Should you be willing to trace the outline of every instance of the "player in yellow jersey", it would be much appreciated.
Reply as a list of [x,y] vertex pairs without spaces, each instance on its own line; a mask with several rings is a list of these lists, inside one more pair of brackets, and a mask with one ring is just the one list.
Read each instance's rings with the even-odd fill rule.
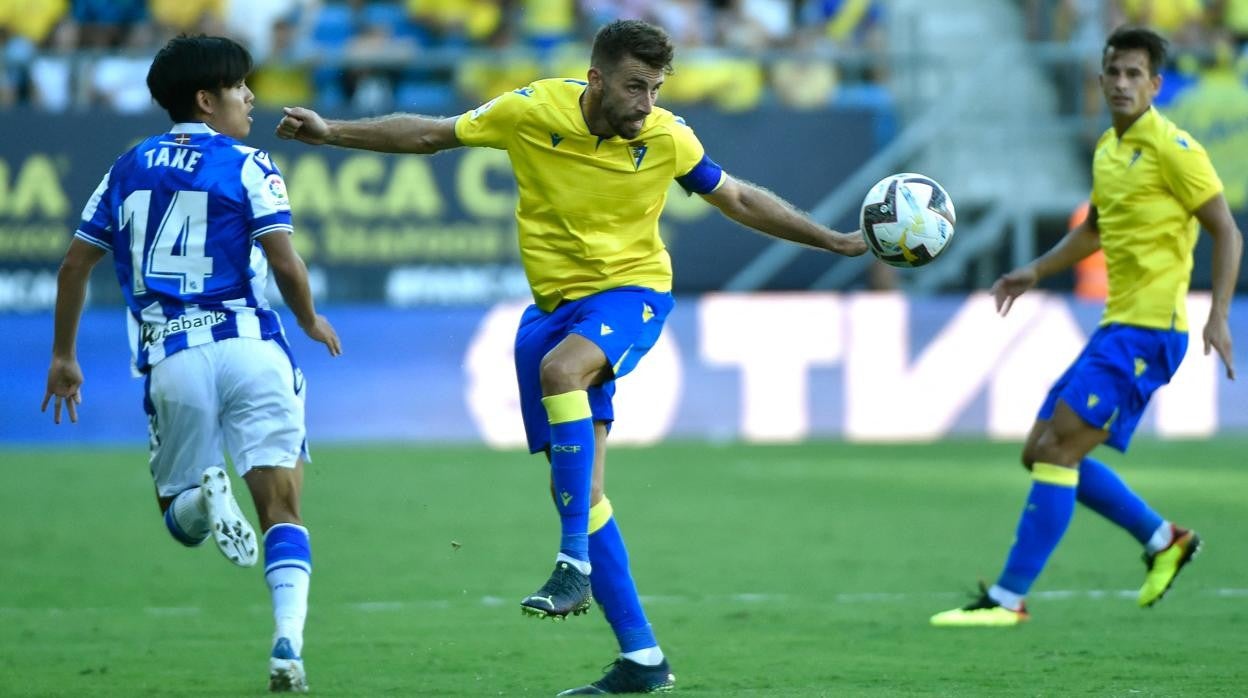
[[1092,203],[1086,220],[1043,256],[1002,276],[991,288],[999,311],[1007,314],[1013,301],[1043,278],[1066,269],[1098,250],[1103,249],[1110,283],[1103,319],[1080,356],[1052,388],[1026,441],[1021,458],[1034,480],[1005,568],[995,584],[970,605],[931,617],[936,626],[1015,626],[1028,618],[1023,599],[1065,532],[1078,501],[1130,533],[1143,545],[1147,573],[1137,601],[1146,608],[1159,601],[1202,544],[1196,533],[1165,520],[1089,452],[1102,443],[1124,452],[1153,391],[1169,382],[1188,349],[1186,301],[1199,223],[1213,238],[1212,305],[1203,330],[1204,352],[1217,351],[1229,378],[1234,379],[1228,312],[1239,271],[1242,239],[1222,192],[1222,185],[1201,145],[1151,107],[1162,81],[1158,73],[1165,60],[1166,41],[1150,29],[1126,27],[1113,32],[1104,47],[1101,83],[1113,124],[1099,140],[1094,154]]
[[518,186],[517,218],[520,250],[535,302],[522,316],[515,346],[515,360],[528,443],[532,453],[544,452],[550,461],[552,491],[563,529],[555,569],[547,583],[520,603],[527,615],[560,618],[584,612],[596,596],[619,642],[620,656],[603,678],[567,694],[660,692],[671,689],[675,679],[644,614],[629,569],[627,552],[603,488],[607,438],[616,379],[628,374],[656,341],[673,304],[671,261],[659,235],[658,223],[671,180],[700,195],[732,219],[771,236],[845,255],[861,255],[867,249],[860,233],[839,233],[817,224],[772,193],[726,174],[706,153],[691,129],[679,117],[655,105],[659,90],[671,68],[674,50],[664,30],[639,21],[618,21],[603,27],[595,37],[587,79],[547,79],[502,95],[461,116],[442,119],[405,115],[354,121],[326,121],[307,109],[290,108],[277,128],[279,137],[385,152],[426,154],[460,146],[482,146],[507,150]]

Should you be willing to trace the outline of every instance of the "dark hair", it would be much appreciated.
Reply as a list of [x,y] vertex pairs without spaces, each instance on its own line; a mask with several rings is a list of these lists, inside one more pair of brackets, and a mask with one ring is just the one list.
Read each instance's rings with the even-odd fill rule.
[[1150,75],[1155,76],[1159,74],[1166,60],[1167,54],[1167,41],[1157,33],[1148,28],[1135,26],[1120,26],[1108,37],[1103,51],[1102,60],[1103,67],[1111,49],[1118,51],[1131,50],[1142,50],[1148,52]]
[[591,55],[591,66],[601,69],[608,69],[616,65],[626,57],[631,56],[651,67],[671,74],[674,54],[674,47],[667,33],[660,27],[637,20],[616,20],[600,28],[594,39]]
[[195,96],[199,90],[215,91],[241,82],[252,70],[252,59],[246,48],[229,38],[221,37],[180,35],[170,40],[155,56],[147,76],[147,84],[154,100],[167,111],[173,122],[193,121],[196,111]]

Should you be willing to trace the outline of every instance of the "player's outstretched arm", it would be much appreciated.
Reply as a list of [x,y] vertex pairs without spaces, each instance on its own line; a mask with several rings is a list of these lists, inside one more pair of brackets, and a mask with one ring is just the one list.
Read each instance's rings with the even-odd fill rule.
[[349,148],[391,153],[430,154],[462,145],[455,133],[455,123],[458,117],[444,118],[433,118],[409,114],[394,114],[382,117],[347,121],[326,120],[314,111],[299,107],[286,107],[276,130],[278,138],[296,140],[313,145],[332,145]]
[[1212,302],[1208,319],[1203,331],[1204,352],[1207,356],[1211,350],[1216,350],[1225,367],[1227,377],[1234,380],[1233,350],[1229,322],[1230,303],[1239,275],[1243,244],[1242,235],[1236,224],[1223,194],[1218,194],[1196,210],[1194,214],[1202,226],[1213,238],[1212,261]]
[[280,231],[274,231],[259,237],[275,279],[283,298],[296,318],[300,327],[311,339],[325,344],[331,356],[337,356],[342,353],[339,339],[333,327],[325,317],[316,313],[308,279],[306,265],[295,250],[288,234]]
[[74,237],[58,272],[58,289],[55,309],[52,360],[48,371],[46,391],[41,406],[41,411],[46,411],[50,400],[54,399],[53,419],[56,424],[61,424],[62,407],[66,409],[71,422],[77,423],[77,407],[81,402],[81,387],[84,379],[76,357],[76,339],[81,315],[85,302],[87,283],[92,269],[104,255],[105,250]]
[[1091,206],[1085,221],[1065,236],[1050,250],[1028,264],[1000,276],[989,290],[994,298],[997,310],[1003,316],[1007,315],[1015,299],[1033,287],[1041,279],[1069,268],[1078,262],[1100,249],[1097,208]]
[[775,194],[761,187],[732,177],[725,174],[723,183],[713,192],[703,195],[704,199],[716,207],[728,217],[744,225],[776,238],[848,256],[864,255],[868,248],[860,232],[840,233],[817,223]]

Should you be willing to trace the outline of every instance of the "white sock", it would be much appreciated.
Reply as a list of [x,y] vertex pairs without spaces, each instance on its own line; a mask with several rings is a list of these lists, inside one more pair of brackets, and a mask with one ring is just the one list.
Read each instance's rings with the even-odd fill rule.
[[1155,554],[1169,547],[1173,541],[1174,537],[1174,532],[1172,524],[1168,521],[1164,521],[1153,533],[1146,545],[1147,552],[1151,554]]
[[556,563],[562,562],[566,562],[571,566],[577,569],[583,574],[587,576],[591,574],[592,567],[590,562],[576,559],[561,552],[557,556]]
[[201,539],[207,536],[209,532],[209,524],[203,501],[202,491],[201,487],[194,487],[179,493],[170,505],[173,517],[179,528],[191,538]]
[[652,647],[620,654],[624,658],[645,666],[656,666],[663,661],[664,655],[658,645]]
[[1023,603],[1023,596],[1005,589],[997,585],[993,585],[988,591],[988,596],[1002,607],[1012,611],[1017,611],[1021,610]]
[[310,576],[308,572],[298,567],[282,567],[269,572],[264,576],[270,587],[276,627],[274,642],[281,637],[288,638],[296,655],[301,656],[304,626],[307,613]]

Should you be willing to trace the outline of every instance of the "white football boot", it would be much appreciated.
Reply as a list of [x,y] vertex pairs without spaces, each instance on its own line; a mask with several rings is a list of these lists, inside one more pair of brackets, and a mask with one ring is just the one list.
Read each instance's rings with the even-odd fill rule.
[[269,663],[269,691],[274,692],[295,692],[302,693],[308,691],[308,687],[302,659],[294,654],[293,648],[289,639],[282,637],[277,640],[272,651]]
[[202,499],[210,527],[210,534],[226,558],[239,566],[248,567],[255,565],[258,557],[257,538],[253,528],[241,511],[231,492],[230,479],[224,470],[218,467],[211,467],[204,471],[201,479]]

